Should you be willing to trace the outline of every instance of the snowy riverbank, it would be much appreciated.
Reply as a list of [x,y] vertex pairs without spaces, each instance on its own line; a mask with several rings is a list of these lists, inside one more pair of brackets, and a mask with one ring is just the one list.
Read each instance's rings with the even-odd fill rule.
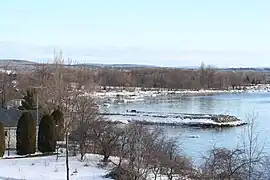
[[260,84],[258,85],[241,87],[237,87],[237,89],[221,90],[208,89],[194,90],[175,90],[163,88],[156,88],[124,87],[105,87],[107,88],[102,87],[101,89],[91,93],[91,95],[99,99],[102,99],[111,102],[118,101],[116,102],[124,103],[138,101],[143,101],[147,98],[155,98],[163,96],[178,95],[212,95],[226,93],[233,93],[254,92],[270,92],[270,84]]

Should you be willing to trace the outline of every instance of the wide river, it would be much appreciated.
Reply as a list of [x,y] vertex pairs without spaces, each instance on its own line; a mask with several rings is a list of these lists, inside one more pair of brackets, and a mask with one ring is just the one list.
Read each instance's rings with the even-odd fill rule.
[[[256,131],[260,132],[259,141],[260,145],[264,147],[266,152],[269,152],[270,146],[267,139],[269,137],[270,123],[270,92],[266,93],[251,93],[229,94],[225,94],[206,96],[172,96],[164,98],[148,99],[144,101],[140,101],[120,104],[116,103],[111,104],[107,109],[107,112],[120,112],[122,113],[132,109],[142,111],[170,113],[200,113],[223,114],[227,114],[235,116],[246,121],[248,117],[252,117],[252,113],[256,115]],[[235,127],[221,130],[215,129],[201,129],[177,127],[164,127],[165,131],[171,136],[179,136],[179,146],[184,154],[192,158],[195,163],[199,163],[203,154],[207,153],[213,146],[231,148],[232,148],[242,144],[245,126]],[[199,138],[188,138],[189,135],[198,135]]]

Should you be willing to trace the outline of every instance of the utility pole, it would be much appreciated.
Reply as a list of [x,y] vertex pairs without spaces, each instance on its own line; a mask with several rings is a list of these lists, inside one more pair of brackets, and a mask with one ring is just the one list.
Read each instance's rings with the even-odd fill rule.
[[9,137],[7,137],[8,149],[7,147],[8,151],[8,156],[10,156],[10,148],[11,134],[10,132],[11,130],[10,124],[11,120],[9,115],[8,112],[9,107],[6,107],[5,111],[8,119],[9,124],[8,122],[8,132],[7,136]]
[[[39,105],[38,92],[36,92],[36,117],[37,123],[39,120]],[[39,86],[33,86],[31,87],[35,89],[39,89],[43,90],[43,87],[45,86],[41,85]]]
[[39,121],[38,122],[39,119],[39,108],[38,95],[37,96],[37,103],[36,112],[37,124]]

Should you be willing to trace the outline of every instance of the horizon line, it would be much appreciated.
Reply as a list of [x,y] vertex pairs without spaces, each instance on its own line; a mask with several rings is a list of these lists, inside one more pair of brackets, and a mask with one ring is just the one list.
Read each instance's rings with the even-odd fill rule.
[[[70,64],[71,65],[117,65],[124,65],[143,66],[150,66],[158,68],[188,68],[193,69],[191,68],[196,68],[196,69],[201,67],[201,65],[202,64],[193,66],[193,65],[174,66],[164,66],[155,64],[135,63],[107,63],[89,62],[77,62],[79,63]],[[220,69],[234,69],[232,68],[241,69],[263,69],[270,68],[270,66],[226,66],[222,67],[216,66],[209,64],[204,64],[206,68],[208,66],[209,66],[213,68]],[[45,62],[40,62],[40,60],[19,59],[14,58],[0,58],[0,61],[28,61],[29,63],[46,64],[44,63],[53,64],[53,62],[48,62],[51,60],[49,59],[45,60],[41,60]],[[69,65],[69,64],[68,64],[64,62],[64,64]],[[203,63],[205,62],[201,62]]]

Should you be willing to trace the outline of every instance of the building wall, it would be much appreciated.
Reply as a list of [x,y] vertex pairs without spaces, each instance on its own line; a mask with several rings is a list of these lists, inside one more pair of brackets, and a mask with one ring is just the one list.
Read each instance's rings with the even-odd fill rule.
[[[10,149],[16,149],[16,131],[17,127],[6,127],[4,128],[5,130],[5,136],[6,136],[5,140],[6,146],[6,150],[8,147],[8,142],[10,138]],[[38,139],[38,128],[37,126],[36,133],[36,142]],[[36,143],[37,145],[37,142]]]

